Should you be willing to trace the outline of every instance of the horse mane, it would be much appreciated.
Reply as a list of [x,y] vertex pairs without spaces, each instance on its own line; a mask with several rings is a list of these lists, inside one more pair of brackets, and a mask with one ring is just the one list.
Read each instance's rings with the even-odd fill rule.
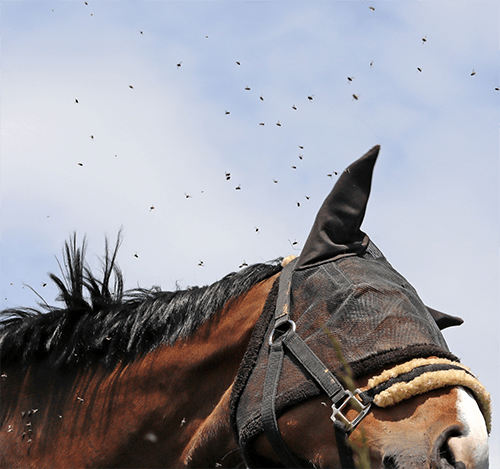
[[227,275],[210,286],[188,288],[184,290],[162,291],[157,287],[124,291],[122,273],[115,261],[121,240],[119,235],[114,249],[110,251],[107,239],[102,266],[102,279],[97,278],[85,261],[86,241],[79,248],[75,234],[64,245],[64,268],[60,265],[63,278],[49,274],[60,290],[56,300],[64,302],[64,308],[39,303],[41,310],[30,308],[8,309],[0,312],[0,362],[3,368],[12,365],[28,366],[45,359],[49,366],[57,368],[72,368],[89,366],[97,362],[111,368],[119,362],[129,362],[163,344],[172,345],[179,339],[186,339],[203,323],[232,300],[247,292],[256,284],[270,277],[282,269],[280,259],[266,263],[255,264]]

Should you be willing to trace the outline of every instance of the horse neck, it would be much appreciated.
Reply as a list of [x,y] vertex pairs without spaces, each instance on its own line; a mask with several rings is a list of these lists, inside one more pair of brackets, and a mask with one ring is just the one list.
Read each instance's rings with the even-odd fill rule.
[[[40,460],[45,463],[54,441],[59,441],[57,452],[53,451],[54,467],[71,464],[79,466],[98,465],[116,467],[154,465],[160,460],[169,467],[179,467],[189,464],[207,467],[213,463],[205,458],[223,458],[225,454],[237,448],[229,425],[229,400],[232,384],[254,327],[276,277],[271,277],[255,286],[242,296],[231,300],[187,338],[177,340],[173,346],[163,345],[133,362],[118,365],[112,370],[101,367],[80,370],[70,375],[40,367],[30,370],[16,389],[10,393],[22,396],[10,410],[11,417],[4,424],[20,427],[25,421],[18,421],[25,410],[36,408],[37,412],[32,421],[40,430]],[[87,446],[94,450],[72,455],[75,445],[62,437],[70,434],[85,441]],[[33,461],[37,456],[37,446],[33,445],[30,456]],[[64,453],[67,460],[59,460]],[[40,382],[44,373],[45,383]]]
[[[180,353],[183,357],[183,369],[190,369],[194,364],[195,371],[187,375],[184,385],[188,391],[191,404],[186,404],[192,413],[192,420],[199,419],[192,432],[188,432],[189,438],[178,463],[191,467],[211,467],[219,461],[224,460],[224,467],[235,467],[241,460],[237,443],[234,438],[229,419],[231,390],[240,363],[247,348],[255,324],[263,309],[265,301],[277,277],[276,275],[259,284],[244,295],[230,302],[215,319],[203,326],[185,343],[181,342],[172,349],[173,354]],[[194,381],[197,376],[203,376],[203,386]],[[207,403],[197,409],[196,402]]]

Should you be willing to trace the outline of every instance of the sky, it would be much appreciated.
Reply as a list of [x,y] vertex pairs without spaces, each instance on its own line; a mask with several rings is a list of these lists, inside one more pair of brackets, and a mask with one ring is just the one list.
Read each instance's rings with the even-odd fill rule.
[[98,272],[106,235],[113,244],[121,228],[124,238],[118,256],[127,288],[159,286],[166,290],[210,284],[245,265],[299,253],[319,207],[343,169],[375,145],[382,145],[363,228],[396,269],[414,285],[426,305],[464,318],[463,326],[443,331],[450,348],[478,376],[492,394],[494,413],[490,467],[500,467],[499,408],[500,397],[499,308],[499,3],[494,1],[198,1],[54,1],[2,0],[1,5],[0,185],[1,205],[0,284],[1,307],[35,306],[41,298],[53,305],[57,294],[46,273],[58,273],[63,244],[73,232],[88,240],[88,261]]

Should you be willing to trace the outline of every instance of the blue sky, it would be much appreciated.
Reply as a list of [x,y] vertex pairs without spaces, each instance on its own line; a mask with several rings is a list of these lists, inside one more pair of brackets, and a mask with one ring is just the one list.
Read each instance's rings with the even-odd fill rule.
[[[498,2],[468,1],[383,2],[354,0],[343,2],[90,1],[3,1],[1,5],[1,196],[2,208],[0,258],[2,306],[35,305],[38,299],[24,284],[32,286],[51,304],[56,293],[47,282],[46,272],[59,272],[55,257],[73,230],[89,239],[89,262],[98,268],[106,234],[113,240],[121,226],[125,235],[119,258],[128,287],[160,285],[165,289],[212,283],[240,266],[300,252],[319,206],[332,187],[338,173],[377,143],[382,147],[374,178],[372,193],[363,227],[392,264],[412,283],[428,305],[466,319],[462,327],[444,331],[451,350],[476,372],[496,399],[499,382],[498,162],[499,10]],[[491,467],[500,466],[498,435],[494,421]]]

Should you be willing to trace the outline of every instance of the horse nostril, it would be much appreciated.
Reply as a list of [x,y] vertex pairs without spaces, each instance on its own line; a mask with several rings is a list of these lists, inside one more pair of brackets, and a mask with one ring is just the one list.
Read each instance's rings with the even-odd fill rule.
[[383,460],[383,469],[398,469],[398,465],[394,457],[392,456],[385,456]]
[[445,441],[441,447],[439,453],[439,459],[440,465],[439,467],[444,469],[453,468],[455,467],[455,460],[452,452],[449,446],[447,441]]
[[466,469],[464,463],[456,461],[456,459],[452,448],[450,448],[449,443],[450,438],[460,436],[461,434],[460,429],[453,427],[446,431],[440,436],[436,442],[437,454],[437,467],[440,469]]

